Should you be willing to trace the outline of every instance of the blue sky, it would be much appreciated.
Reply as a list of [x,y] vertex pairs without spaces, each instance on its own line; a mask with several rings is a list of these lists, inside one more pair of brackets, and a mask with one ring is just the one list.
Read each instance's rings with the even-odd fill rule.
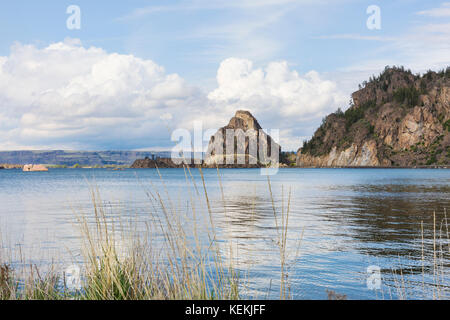
[[[111,134],[112,118],[124,124],[127,118],[132,124],[133,117],[123,110],[130,110],[127,99],[145,99],[155,118],[170,120],[172,128],[191,125],[196,112],[208,118],[207,124],[213,127],[224,125],[236,108],[250,109],[266,127],[283,129],[281,140],[291,150],[312,133],[322,117],[347,101],[359,82],[380,71],[388,64],[401,64],[418,72],[445,67],[450,62],[450,3],[436,1],[396,0],[392,1],[256,0],[203,1],[199,0],[171,1],[17,1],[3,2],[0,14],[0,55],[6,62],[3,68],[4,80],[0,85],[0,124],[8,122],[0,130],[9,140],[0,142],[2,149],[32,148],[137,149],[170,148],[170,135],[162,135],[157,121],[146,119],[127,141],[121,133]],[[67,47],[57,47],[59,63],[75,66],[84,59],[93,66],[110,57],[112,62],[106,69],[119,68],[123,74],[132,63],[122,59],[114,60],[115,55],[130,57],[147,75],[132,85],[139,87],[154,80],[153,73],[145,63],[149,61],[163,69],[157,78],[166,84],[176,75],[178,79],[170,85],[179,89],[170,99],[155,97],[143,89],[139,97],[121,96],[116,76],[115,89],[103,92],[113,101],[121,101],[121,105],[109,110],[97,104],[88,111],[76,109],[76,101],[66,107],[72,110],[65,119],[49,112],[50,118],[43,119],[51,103],[62,104],[44,97],[50,91],[58,93],[61,99],[91,92],[86,88],[74,93],[74,82],[50,83],[60,76],[56,73],[40,79],[34,72],[14,69],[10,65],[14,62],[24,65],[53,64],[46,48],[57,43],[66,43]],[[21,77],[37,77],[33,83],[44,82],[49,85],[33,88],[29,97],[43,96],[27,101],[14,97],[21,82]],[[66,29],[68,5],[78,5],[81,10],[81,30]],[[369,30],[365,24],[369,16],[365,11],[372,4],[381,8],[381,30]],[[88,76],[93,69],[86,68],[86,75],[70,72],[64,75],[74,78],[83,76],[86,82],[99,83]],[[93,61],[82,48],[103,50]],[[234,78],[232,70],[246,73],[246,77]],[[296,105],[293,100],[304,96],[309,98]],[[95,97],[91,95],[83,103],[94,104]],[[104,125],[104,131],[93,130],[92,123],[98,127]],[[64,56],[69,50],[73,53],[65,62]],[[242,88],[235,88],[230,82],[239,83]],[[268,96],[263,95],[266,90],[274,93]],[[74,113],[80,118],[73,123]],[[145,135],[155,136],[151,142]],[[98,139],[101,134],[111,138]],[[319,79],[310,77],[313,71]],[[192,117],[182,117],[187,111]],[[108,125],[100,124],[102,117]],[[220,72],[222,83],[217,83]],[[315,103],[322,98],[322,104]]]

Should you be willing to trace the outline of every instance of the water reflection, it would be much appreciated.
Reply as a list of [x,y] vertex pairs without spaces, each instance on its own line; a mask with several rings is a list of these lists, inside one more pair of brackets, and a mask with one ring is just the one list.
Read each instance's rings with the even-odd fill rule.
[[247,195],[239,196],[232,194],[228,194],[224,201],[219,205],[215,207],[215,217],[216,223],[220,231],[221,238],[227,242],[223,251],[224,257],[230,262],[237,267],[246,270],[252,269],[257,263],[264,263],[265,259],[260,257],[270,257],[270,254],[265,254],[268,248],[267,243],[273,241],[271,231],[274,227],[272,222],[273,218],[273,213],[272,208],[268,208],[266,199],[256,195]]
[[[450,265],[445,210],[450,208],[450,170],[339,170],[283,169],[271,179],[273,198],[269,192],[267,178],[259,176],[259,170],[238,170],[228,169],[221,172],[225,200],[224,202],[216,170],[204,170],[205,178],[217,233],[217,239],[222,245],[222,252],[227,264],[231,263],[242,272],[250,296],[277,298],[277,287],[280,277],[280,255],[277,241],[279,236],[272,203],[272,198],[277,219],[287,211],[289,188],[292,192],[290,207],[287,250],[288,254],[289,278],[294,298],[326,298],[326,289],[331,289],[357,299],[375,298],[381,294],[368,290],[366,284],[368,266],[377,264],[382,270],[384,283],[387,287],[385,297],[397,297],[395,272],[402,272],[406,285],[421,287],[421,282],[433,283],[433,247],[443,245],[441,263],[446,272],[441,283],[448,285]],[[74,226],[74,213],[84,213],[92,220],[92,202],[88,182],[94,180],[109,214],[135,217],[143,231],[153,214],[161,211],[158,202],[152,204],[146,192],[158,190],[169,207],[187,217],[186,228],[194,222],[192,216],[186,215],[193,199],[198,212],[197,221],[209,222],[207,206],[203,198],[191,184],[187,184],[184,170],[173,169],[161,170],[162,181],[155,170],[132,171],[128,170],[117,172],[102,170],[53,170],[46,174],[27,175],[20,172],[0,172],[0,228],[10,239],[8,246],[16,249],[18,244],[37,260],[47,260],[59,255],[71,259],[67,253],[77,250],[79,234]],[[434,242],[433,215],[436,211],[436,231],[438,240]],[[297,245],[303,231],[304,236],[297,256]],[[424,238],[423,257],[422,261],[422,220]],[[198,172],[192,171],[196,181],[200,181]],[[206,245],[209,240],[206,234],[202,234]],[[422,269],[427,275],[422,279]],[[418,293],[417,297],[423,297],[423,293]],[[161,232],[152,235],[159,237]]]
[[[295,262],[294,270],[305,273],[292,280],[300,286],[314,286],[314,294],[320,295],[320,288],[343,288],[347,289],[351,286],[363,288],[367,277],[366,268],[373,264],[379,265],[390,297],[396,297],[399,284],[398,274],[405,276],[415,275],[421,277],[412,277],[407,281],[411,287],[433,284],[433,262],[434,246],[443,246],[441,266],[447,273],[450,266],[449,245],[445,222],[445,209],[450,207],[450,189],[447,184],[435,185],[412,184],[410,178],[406,184],[352,185],[325,185],[315,186],[314,195],[310,197],[293,197],[291,207],[290,231],[297,235],[300,229],[305,228],[305,238],[300,249],[301,255]],[[228,195],[223,211],[218,208],[218,224],[223,230],[224,237],[230,243],[235,243],[238,250],[237,257],[230,257],[238,267],[244,270],[257,270],[264,275],[264,268],[258,268],[258,264],[272,267],[267,273],[276,274],[279,263],[276,243],[277,235],[270,196],[262,198],[260,190],[258,196],[245,194],[239,187]],[[450,282],[445,273],[440,285],[446,286]],[[433,244],[434,234],[434,213],[436,220],[436,244]],[[278,200],[276,204],[278,216],[283,204]],[[371,293],[366,291],[367,298]]]

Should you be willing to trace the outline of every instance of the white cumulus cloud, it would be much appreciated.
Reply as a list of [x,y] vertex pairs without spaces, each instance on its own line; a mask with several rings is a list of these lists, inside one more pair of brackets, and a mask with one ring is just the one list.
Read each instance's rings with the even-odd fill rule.
[[328,111],[334,106],[338,106],[346,99],[338,89],[334,81],[322,80],[317,72],[312,71],[302,76],[296,71],[289,69],[287,62],[272,62],[265,68],[253,68],[253,64],[250,60],[230,58],[222,62],[217,74],[218,88],[209,94],[209,99],[221,103],[225,103],[229,105],[247,105],[254,110],[269,110],[285,117],[294,117],[297,121],[309,116]]
[[280,141],[285,149],[297,149],[301,144],[302,137],[311,135],[322,117],[341,106],[349,99],[339,91],[335,83],[324,79],[316,72],[312,71],[302,75],[290,68],[286,62],[273,62],[262,68],[255,68],[250,60],[232,58],[222,61],[217,73],[217,88],[208,94],[189,84],[177,74],[167,74],[163,67],[150,60],[144,60],[131,55],[111,53],[95,47],[86,48],[77,40],[70,39],[41,48],[32,45],[14,44],[8,57],[0,57],[0,150],[29,149],[81,149],[86,150],[117,149],[142,149],[165,145],[169,150],[174,144],[170,140],[172,130],[179,128],[192,129],[195,121],[202,121],[204,130],[217,128],[225,125],[239,108],[251,111],[265,129],[280,129]]
[[144,147],[167,136],[167,130],[160,121],[160,117],[169,112],[176,115],[181,108],[187,109],[191,108],[198,95],[197,89],[188,85],[178,74],[166,74],[164,68],[149,60],[143,60],[131,55],[111,54],[99,48],[84,48],[78,40],[67,40],[41,48],[31,45],[14,44],[8,57],[0,57],[0,149],[12,149],[33,146],[37,148],[47,148],[63,146],[69,148],[99,149],[110,148],[131,149]]
[[297,149],[301,144],[301,139],[312,134],[314,129],[322,117],[340,107],[344,107],[349,99],[348,95],[343,94],[334,82],[322,79],[318,73],[313,70],[301,76],[296,70],[291,70],[286,62],[271,62],[264,68],[254,68],[252,61],[244,59],[230,58],[223,61],[220,66],[217,75],[218,88],[208,95],[209,99],[213,101],[229,113],[237,109],[249,109],[265,128],[280,129],[282,133],[280,137],[284,142],[291,141],[284,144],[285,149]]

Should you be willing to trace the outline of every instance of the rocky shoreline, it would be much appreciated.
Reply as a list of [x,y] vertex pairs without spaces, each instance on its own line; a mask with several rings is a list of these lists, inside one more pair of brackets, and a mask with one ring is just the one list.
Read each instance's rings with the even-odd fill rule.
[[22,169],[23,167],[23,165],[13,164],[0,164],[0,170],[11,170]]
[[430,71],[423,75],[415,75],[402,67],[386,68],[384,72],[364,83],[352,96],[352,105],[344,112],[340,109],[326,117],[311,139],[298,150],[296,165],[304,167],[417,167],[446,167],[450,165],[450,68],[439,72]]
[[183,165],[179,165],[174,163],[171,159],[167,158],[157,158],[151,159],[148,157],[145,158],[136,160],[130,167],[130,168],[135,169],[144,169],[165,168],[183,168]]
[[[130,166],[121,168],[121,170],[128,169],[148,169],[165,168],[163,169],[171,168],[178,169],[187,167],[192,168],[202,168],[207,169],[216,168],[216,166],[202,164],[192,165],[175,165],[170,158],[162,158],[157,162],[148,162],[144,159],[138,159]],[[341,166],[325,167],[305,166],[289,165],[282,163],[279,166],[280,169],[353,169],[450,169],[450,165],[448,166],[400,166],[396,167],[390,166]],[[236,165],[222,165],[217,167],[220,169],[258,169],[262,166]],[[23,166],[21,165],[0,164],[0,170],[23,170]],[[109,170],[112,168],[101,168],[87,167],[83,169],[100,169]],[[70,167],[59,168],[60,169],[74,169]]]
[[303,166],[293,166],[289,168],[317,169],[322,169],[320,168],[327,169],[450,169],[450,165],[448,166],[397,166],[345,166],[341,166],[325,167]]

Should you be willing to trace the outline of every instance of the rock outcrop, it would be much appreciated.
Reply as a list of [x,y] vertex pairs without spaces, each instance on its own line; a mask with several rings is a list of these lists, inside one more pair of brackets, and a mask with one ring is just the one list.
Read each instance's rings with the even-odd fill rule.
[[35,165],[29,164],[31,165],[24,165],[23,170],[25,172],[45,172],[49,170],[43,165]]
[[17,164],[1,163],[0,165],[0,169],[23,169],[23,165]]
[[139,169],[160,168],[182,168],[183,166],[184,165],[179,165],[174,163],[171,159],[165,158],[161,158],[151,159],[148,157],[144,158],[146,159],[139,159],[134,162],[131,166],[130,168]]
[[380,76],[372,79],[352,95],[353,104],[345,113],[339,110],[325,118],[322,124],[310,141],[306,142],[297,154],[297,165],[304,167],[318,167],[403,166],[401,167],[450,165],[450,68],[437,73],[430,71],[422,76],[413,74],[401,68],[387,68]]
[[0,164],[6,168],[10,165],[2,165],[5,164],[19,165],[22,170],[23,165],[33,163],[50,164],[54,166],[62,166],[71,167],[77,164],[84,167],[120,166],[129,165],[136,159],[143,159],[146,157],[156,156],[162,158],[170,158],[172,152],[168,151],[157,152],[151,151],[74,151],[52,150],[45,150],[31,151],[27,150],[15,151],[0,151]]
[[336,146],[334,146],[330,153],[323,156],[312,156],[308,154],[300,154],[297,160],[297,165],[303,167],[339,167],[343,166],[350,167],[363,167],[368,166],[375,167],[388,164],[387,162],[381,163],[377,156],[377,149],[375,140],[366,141],[360,148],[357,144],[353,144],[345,150],[338,151]]
[[227,126],[221,128],[211,137],[204,162],[204,166],[216,167],[214,166],[225,167],[258,167],[274,165],[279,163],[281,151],[281,147],[267,134],[263,131],[261,126],[255,118],[250,112],[241,110],[236,112],[235,116],[230,120]]

